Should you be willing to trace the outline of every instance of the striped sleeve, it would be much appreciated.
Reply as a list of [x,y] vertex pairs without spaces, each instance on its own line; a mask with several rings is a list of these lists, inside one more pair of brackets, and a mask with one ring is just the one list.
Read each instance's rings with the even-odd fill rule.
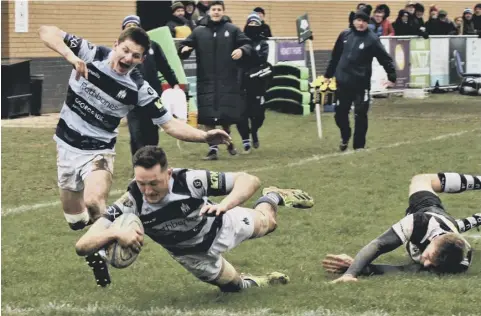
[[75,35],[63,32],[63,36],[64,42],[74,54],[84,61],[87,62],[93,62],[97,49],[97,47],[86,40],[82,38]]
[[401,240],[404,243],[408,242],[411,238],[413,232],[414,222],[414,216],[415,215],[411,214],[402,219],[397,223],[392,226],[392,229]]
[[121,215],[124,214],[132,213],[139,216],[139,212],[137,210],[137,204],[130,192],[126,192],[120,198],[107,208],[107,212],[103,216],[113,222],[117,218]]
[[152,119],[153,123],[157,125],[162,125],[168,122],[173,118],[171,114],[163,105],[156,91],[145,81],[144,81],[138,92],[138,101],[137,106],[144,107],[149,115]]

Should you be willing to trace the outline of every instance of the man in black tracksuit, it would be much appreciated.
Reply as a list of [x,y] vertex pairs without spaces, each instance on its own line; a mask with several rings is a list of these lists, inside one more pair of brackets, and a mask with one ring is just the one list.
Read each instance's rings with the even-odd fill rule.
[[375,56],[387,73],[389,82],[396,83],[396,77],[395,67],[393,61],[376,35],[368,29],[369,16],[364,11],[359,11],[354,14],[353,27],[342,32],[339,36],[332,52],[332,56],[325,74],[325,78],[329,79],[335,76],[338,85],[337,90],[338,104],[335,111],[335,121],[341,132],[341,143],[339,147],[341,151],[346,150],[351,136],[351,130],[349,120],[349,114],[353,101],[355,106],[355,127],[353,149],[361,149],[365,147],[368,124],[367,114],[370,103],[370,83],[372,72],[372,61]]
[[[157,72],[161,73],[172,88],[179,89],[178,81],[161,48],[156,42],[151,41],[151,48],[147,53],[144,62],[137,67],[141,72],[143,77],[157,93],[160,96],[162,92],[161,85]],[[129,112],[127,116],[130,138],[131,153],[132,157],[138,149],[147,145],[153,145],[157,146],[159,142],[159,137],[158,126],[154,124],[144,109],[140,107],[136,107],[135,109]],[[122,24],[122,29],[129,27],[141,27],[140,18],[134,15],[130,15],[125,18]]]

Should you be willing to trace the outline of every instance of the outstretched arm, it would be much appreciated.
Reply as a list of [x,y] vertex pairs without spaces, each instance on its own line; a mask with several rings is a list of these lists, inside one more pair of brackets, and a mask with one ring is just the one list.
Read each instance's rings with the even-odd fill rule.
[[428,191],[434,193],[461,193],[467,190],[481,190],[481,176],[477,176],[455,173],[439,173],[435,174],[418,174],[411,179],[409,190],[409,196],[410,196],[417,192],[424,191]]
[[355,257],[353,262],[344,275],[349,275],[353,277],[356,277],[361,274],[364,269],[373,261],[378,257],[383,254],[392,251],[402,245],[404,243],[402,241],[394,231],[392,227],[381,236],[380,236],[372,241],[362,249]]
[[39,36],[40,38],[46,46],[59,54],[66,59],[69,63],[73,65],[77,72],[76,77],[77,81],[82,76],[88,79],[88,70],[85,62],[90,62],[95,54],[95,47],[82,38],[66,33],[55,26],[41,26],[38,31]]
[[392,57],[389,55],[384,46],[378,38],[376,42],[375,52],[375,56],[378,61],[383,67],[387,74],[388,80],[393,83],[395,83],[397,79],[396,71]]

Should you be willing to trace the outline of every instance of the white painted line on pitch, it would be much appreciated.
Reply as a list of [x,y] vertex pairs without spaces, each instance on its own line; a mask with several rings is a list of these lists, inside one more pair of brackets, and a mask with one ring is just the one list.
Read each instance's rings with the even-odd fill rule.
[[[360,154],[365,152],[369,152],[398,147],[404,145],[427,143],[431,142],[459,136],[467,133],[481,131],[481,127],[477,129],[469,130],[464,130],[459,132],[446,134],[430,138],[420,141],[405,141],[389,144],[391,145],[382,146],[375,148],[369,148],[358,151],[351,150],[344,152],[335,152],[330,154],[316,155],[305,159],[301,159],[296,162],[287,164],[287,167],[299,166],[308,163],[336,157],[338,157],[355,154]],[[60,205],[60,201],[55,201],[51,202],[41,203],[30,205],[24,205],[4,210],[1,215],[2,217],[14,214],[17,214],[33,210]],[[272,165],[264,167],[247,170],[243,172],[251,172],[249,173],[271,170],[279,168],[279,165]],[[110,196],[116,196],[121,194],[125,191],[119,190],[111,191]]]
[[[3,217],[12,214],[17,214],[25,212],[43,208],[56,206],[60,205],[60,201],[58,200],[56,201],[48,202],[35,204],[31,205],[23,205],[18,207],[6,209],[5,211],[2,210],[1,216]],[[110,192],[110,196],[116,196],[121,194],[126,191],[124,190],[114,190]]]
[[469,238],[477,239],[481,239],[481,234],[467,234],[466,237]]
[[[320,155],[315,155],[306,159],[302,159],[296,162],[290,163],[285,166],[289,167],[298,166],[308,163],[322,160],[335,157],[339,157],[347,155],[358,154],[392,148],[398,147],[404,145],[418,144],[441,140],[454,137],[460,136],[467,133],[479,131],[481,130],[481,128],[470,130],[464,130],[459,132],[446,134],[430,138],[420,141],[405,141],[394,143],[388,145],[382,146],[375,148],[369,148],[358,151],[351,150],[344,152],[337,152],[328,154]],[[246,170],[245,172],[256,172],[270,170],[279,168],[278,164],[250,170]]]
[[159,308],[155,307],[147,310],[139,310],[117,305],[107,305],[101,304],[89,305],[86,307],[77,307],[70,304],[60,304],[51,303],[35,308],[18,308],[7,305],[2,308],[2,314],[9,315],[26,315],[49,314],[53,312],[67,313],[70,315],[97,315],[101,314],[116,315],[143,316],[165,315],[172,316],[274,316],[335,316],[388,316],[388,313],[381,311],[369,311],[361,313],[353,313],[342,311],[337,311],[321,308],[314,310],[295,310],[284,313],[280,313],[266,308],[242,310],[237,311],[225,309],[202,309],[194,310],[165,307]]

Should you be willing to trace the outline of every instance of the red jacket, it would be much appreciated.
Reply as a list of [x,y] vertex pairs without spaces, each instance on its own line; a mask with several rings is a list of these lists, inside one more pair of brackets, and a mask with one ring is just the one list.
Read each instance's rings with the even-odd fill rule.
[[380,24],[382,25],[383,33],[382,35],[385,36],[394,36],[395,34],[395,32],[391,22],[387,19],[386,19]]

